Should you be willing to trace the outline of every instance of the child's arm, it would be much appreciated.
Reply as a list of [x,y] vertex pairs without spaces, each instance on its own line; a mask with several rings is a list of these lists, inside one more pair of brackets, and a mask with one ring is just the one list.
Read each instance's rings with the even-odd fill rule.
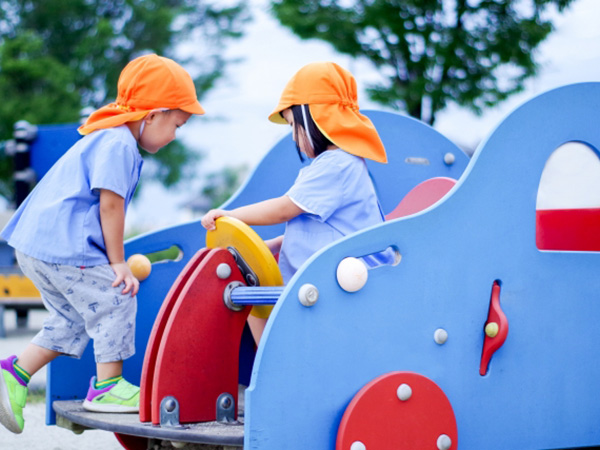
[[202,225],[207,229],[211,230],[215,228],[215,221],[218,217],[227,216],[236,218],[244,222],[249,225],[271,225],[286,222],[305,212],[292,201],[288,196],[285,195],[280,197],[241,207],[228,211],[215,209],[208,212],[201,220]]
[[124,294],[130,292],[133,297],[137,294],[139,287],[139,282],[133,275],[124,258],[124,225],[125,221],[124,200],[121,196],[109,190],[102,189],[100,193],[100,220],[108,258],[111,266],[116,274],[116,277],[112,285],[114,287],[118,286],[121,282],[125,282],[125,287],[122,292]]

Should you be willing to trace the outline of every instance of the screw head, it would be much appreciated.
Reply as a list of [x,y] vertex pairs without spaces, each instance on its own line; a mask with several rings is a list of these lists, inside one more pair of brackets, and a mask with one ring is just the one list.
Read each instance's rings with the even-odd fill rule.
[[250,286],[257,286],[258,284],[257,280],[252,274],[248,273],[246,276],[246,281],[249,287]]
[[445,434],[442,434],[438,437],[437,442],[437,446],[438,450],[449,450],[452,444],[452,442],[449,436]]
[[448,338],[448,334],[446,330],[442,328],[438,328],[434,333],[434,340],[438,345],[442,345],[446,342]]
[[360,441],[356,441],[354,442],[353,442],[350,448],[350,450],[366,450],[366,446]]
[[299,288],[298,294],[298,298],[301,304],[308,307],[313,306],[317,301],[319,297],[319,293],[317,288],[313,284],[306,283]]
[[455,155],[452,153],[449,152],[444,155],[444,160],[445,164],[450,165],[452,165],[455,161]]
[[226,263],[222,263],[217,266],[216,273],[217,277],[221,279],[226,279],[230,276],[232,271],[231,267],[227,264]]
[[412,395],[412,389],[408,384],[402,383],[397,389],[397,395],[400,401],[406,401],[410,399]]

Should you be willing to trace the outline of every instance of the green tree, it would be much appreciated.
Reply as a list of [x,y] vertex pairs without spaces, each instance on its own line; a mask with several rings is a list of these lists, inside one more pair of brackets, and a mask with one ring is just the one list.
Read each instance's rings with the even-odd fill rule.
[[524,88],[524,80],[537,74],[538,66],[535,57],[535,50],[554,29],[547,13],[553,8],[563,11],[573,0],[320,0],[272,0],[272,11],[279,21],[303,39],[317,38],[332,44],[337,51],[356,58],[363,57],[371,61],[386,81],[368,88],[370,98],[379,103],[407,113],[431,124],[435,121],[436,115],[452,101],[479,114],[484,108],[493,106]]
[[234,167],[225,167],[219,171],[208,174],[205,179],[205,183],[198,200],[206,206],[203,212],[205,212],[209,209],[219,207],[235,193],[247,175],[248,169],[247,165],[242,165]]
[[[152,52],[174,58],[188,69],[194,78],[200,98],[223,76],[227,62],[223,55],[227,42],[242,36],[243,26],[249,18],[244,1],[222,3],[206,0],[0,0],[0,126],[0,140],[11,138],[14,122],[23,119],[35,124],[77,122],[82,106],[98,107],[115,99],[119,73],[128,61],[142,54]],[[159,152],[155,158],[158,164],[153,176],[169,187],[179,181],[185,172],[184,168],[194,160],[194,155],[176,141],[166,152]],[[9,196],[12,166],[8,157],[0,157],[0,194]]]

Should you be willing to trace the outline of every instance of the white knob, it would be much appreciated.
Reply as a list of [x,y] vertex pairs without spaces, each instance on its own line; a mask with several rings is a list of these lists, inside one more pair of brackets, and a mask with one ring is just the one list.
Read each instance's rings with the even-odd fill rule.
[[348,292],[355,292],[363,288],[367,281],[368,277],[368,269],[362,260],[352,257],[346,257],[338,265],[336,274],[338,283],[342,289]]

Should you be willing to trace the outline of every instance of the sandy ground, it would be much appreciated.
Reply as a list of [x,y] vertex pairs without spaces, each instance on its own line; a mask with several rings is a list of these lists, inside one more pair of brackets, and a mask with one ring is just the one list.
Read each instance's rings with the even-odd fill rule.
[[[0,426],[0,450],[118,450],[122,448],[112,433],[96,430],[85,431],[83,434],[77,435],[70,431],[56,426],[45,426],[45,403],[29,403],[24,411],[25,423],[25,428],[22,434],[17,435],[12,433]],[[31,310],[27,329],[17,329],[14,311],[6,311],[4,319],[7,330],[7,338],[0,338],[0,358],[4,358],[12,354],[19,354],[41,327],[46,312],[41,310]],[[40,390],[45,388],[46,373],[44,368],[32,378],[30,385],[31,390]]]

